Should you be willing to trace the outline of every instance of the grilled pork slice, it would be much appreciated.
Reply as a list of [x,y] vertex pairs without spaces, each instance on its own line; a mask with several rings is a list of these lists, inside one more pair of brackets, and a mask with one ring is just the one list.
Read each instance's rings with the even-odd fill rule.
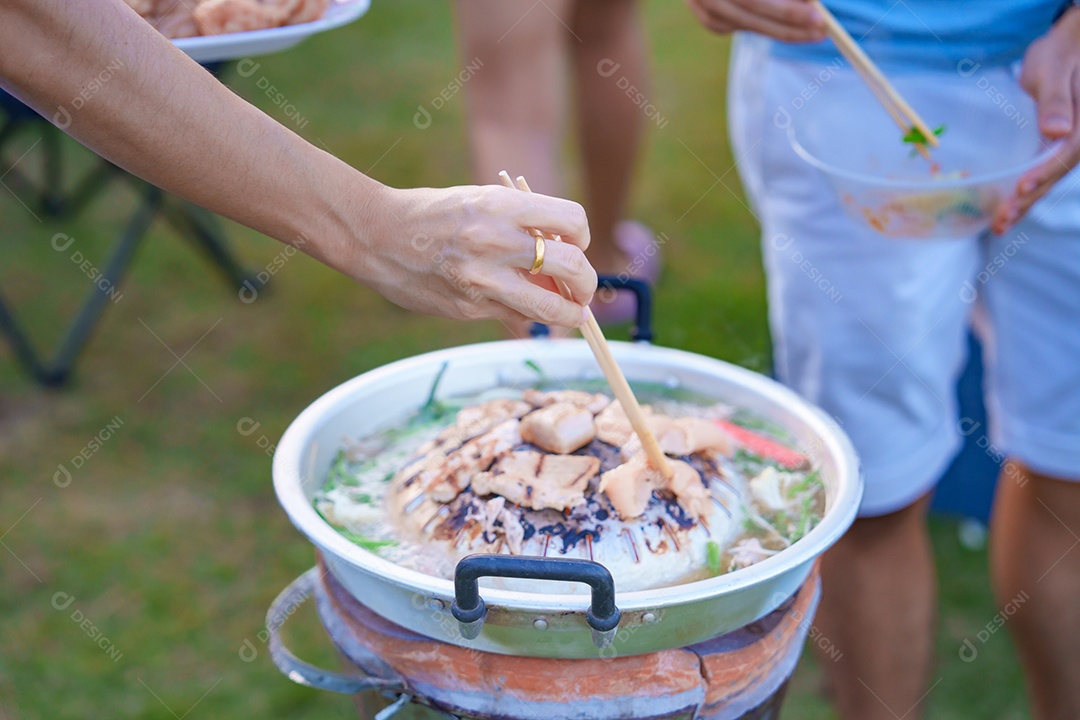
[[606,494],[621,519],[626,520],[638,517],[643,514],[657,486],[656,481],[660,477],[649,464],[644,452],[640,452],[621,465],[602,474],[598,490]]
[[677,501],[690,515],[699,518],[711,511],[711,499],[698,471],[688,464],[679,460],[668,460],[674,473],[670,481],[665,481],[658,471],[652,467],[643,451],[639,451],[623,464],[601,475],[599,490],[607,495],[619,516],[624,520],[638,517],[644,513],[654,490],[665,489],[674,494]]
[[532,409],[530,405],[522,401],[504,398],[488,401],[475,406],[466,407],[461,409],[456,418],[455,425],[477,435],[510,418],[520,418]]
[[702,418],[686,417],[673,420],[672,427],[666,435],[669,439],[671,449],[662,446],[666,453],[678,455],[687,455],[710,451],[729,457],[733,455],[733,444],[730,436],[713,422]]
[[511,554],[518,555],[522,553],[525,531],[519,519],[518,515],[504,508],[500,514],[499,518],[502,524],[503,535],[507,547]]
[[711,495],[703,483],[699,472],[687,463],[680,460],[668,460],[673,470],[673,477],[666,483],[666,488],[674,494],[680,506],[695,518],[700,518],[710,512],[712,508]]
[[495,534],[497,530],[495,523],[499,520],[500,514],[504,511],[506,500],[504,497],[497,496],[486,502],[483,506],[482,513],[479,519],[483,520],[483,530],[485,534]]
[[[621,448],[632,438],[636,438],[633,428],[620,402],[616,400],[612,402],[597,416],[595,421],[596,429],[596,437],[603,442]],[[643,414],[647,417],[653,413],[650,405],[641,406]]]
[[596,435],[596,429],[591,411],[568,402],[557,402],[533,411],[521,420],[520,429],[521,436],[524,440],[552,453],[568,454],[591,442]]
[[470,479],[477,473],[487,470],[495,460],[521,444],[522,438],[519,432],[519,420],[509,418],[489,431],[469,441],[456,450],[430,463],[425,461],[425,468],[419,473],[422,486],[430,499],[440,502],[451,502],[469,483]]
[[534,451],[517,451],[505,455],[497,461],[490,472],[482,472],[472,478],[471,489],[478,496],[493,494],[506,498],[509,502],[536,510],[547,508],[561,510],[575,507],[585,502],[584,491],[590,479],[596,475],[600,465],[599,459],[592,456],[560,455],[547,455]]
[[567,402],[586,409],[595,415],[605,409],[611,402],[610,398],[602,394],[596,394],[575,390],[551,391],[546,392],[533,389],[523,391],[523,399],[536,407],[544,407],[559,402]]
[[[709,420],[691,417],[674,419],[661,415],[653,415],[646,420],[661,449],[667,455],[682,456],[706,452],[715,452],[729,457],[734,453],[731,439],[725,431]],[[642,449],[640,439],[633,434],[622,446],[623,457],[631,457]]]
[[506,420],[521,417],[533,409],[531,405],[521,401],[509,399],[496,399],[473,406],[462,408],[457,415],[454,424],[446,428],[433,440],[420,447],[417,452],[422,455],[439,448],[445,454],[459,447],[469,440],[487,432]]
[[[678,444],[673,442],[668,436],[674,431],[673,420],[667,416],[658,414],[646,416],[646,423],[662,450],[666,454],[670,453],[665,445],[672,446]],[[630,435],[620,448],[623,459],[628,459],[643,451],[643,446],[637,434],[631,429]]]

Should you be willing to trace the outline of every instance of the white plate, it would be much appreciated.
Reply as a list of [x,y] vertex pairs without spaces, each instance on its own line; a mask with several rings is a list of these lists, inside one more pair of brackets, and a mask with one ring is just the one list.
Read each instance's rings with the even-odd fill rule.
[[332,0],[330,6],[320,19],[310,22],[281,27],[211,36],[203,36],[175,39],[174,44],[197,62],[207,63],[275,53],[292,47],[311,35],[333,29],[349,23],[363,16],[370,8],[370,0]]

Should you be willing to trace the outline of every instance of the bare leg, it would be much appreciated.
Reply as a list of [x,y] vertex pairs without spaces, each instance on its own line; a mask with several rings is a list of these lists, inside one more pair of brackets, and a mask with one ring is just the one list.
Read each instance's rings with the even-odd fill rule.
[[1000,478],[991,531],[991,562],[997,598],[1022,660],[1035,720],[1073,720],[1080,717],[1080,536],[1080,485],[1036,474],[1012,460]]
[[814,624],[842,654],[838,659],[824,655],[820,659],[841,717],[847,720],[916,720],[922,715],[931,659],[936,583],[926,518],[929,497],[887,516],[857,519],[850,531],[824,555],[822,563],[823,597]]
[[573,56],[581,146],[592,242],[587,254],[599,273],[617,274],[626,270],[628,258],[614,243],[615,227],[624,217],[633,173],[646,116],[627,94],[627,86],[633,86],[647,96],[648,66],[645,43],[639,23],[636,0],[579,0],[575,4],[570,45]]
[[456,9],[463,61],[468,64],[477,59],[483,66],[465,85],[474,181],[483,184],[498,183],[498,171],[505,169],[513,176],[526,175],[533,190],[547,194],[562,194],[564,186],[563,172],[560,166],[561,125],[565,107],[564,58],[570,0],[548,0],[538,4],[528,0],[457,0]]

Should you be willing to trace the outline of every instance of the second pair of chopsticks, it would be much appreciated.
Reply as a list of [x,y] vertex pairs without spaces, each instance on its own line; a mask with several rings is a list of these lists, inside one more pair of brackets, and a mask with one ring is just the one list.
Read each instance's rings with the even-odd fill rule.
[[[586,307],[581,332],[591,349],[615,396],[620,402],[653,468],[667,481],[673,477],[673,470],[648,425],[644,414],[630,386],[612,354],[609,346],[590,308]],[[519,175],[515,183],[505,170],[498,174],[505,186],[527,192],[532,192],[524,177]],[[530,227],[529,232],[539,241],[560,242],[559,236],[546,236],[539,230]],[[554,280],[563,298],[572,299],[571,291],[562,281]]]
[[915,149],[925,158],[931,159],[926,146],[937,147],[938,137],[896,90],[858,44],[836,19],[820,0],[810,0],[811,4],[820,14],[824,22],[827,35],[860,75],[899,127],[907,133],[913,129],[918,131],[926,142],[914,142]]

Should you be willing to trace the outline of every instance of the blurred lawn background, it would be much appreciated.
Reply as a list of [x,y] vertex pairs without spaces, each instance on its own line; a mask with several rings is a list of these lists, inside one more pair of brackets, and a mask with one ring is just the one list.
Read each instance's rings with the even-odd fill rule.
[[[0,352],[0,718],[355,718],[349,699],[296,686],[277,673],[258,638],[266,608],[277,592],[313,563],[311,547],[289,524],[271,492],[269,455],[258,441],[275,442],[290,420],[319,394],[351,376],[393,360],[435,348],[502,337],[498,325],[450,323],[407,313],[299,254],[288,261],[254,303],[245,304],[183,240],[158,223],[83,358],[72,387],[55,393],[39,389],[18,370],[6,345]],[[651,0],[644,4],[655,66],[649,99],[669,123],[650,131],[635,190],[632,215],[670,237],[656,308],[657,341],[767,372],[770,360],[755,219],[745,207],[727,140],[723,106],[727,44],[697,28],[683,4]],[[271,83],[305,122],[301,134],[385,182],[399,186],[462,184],[469,181],[461,95],[454,96],[423,131],[412,123],[418,106],[437,96],[460,70],[446,3],[383,0],[362,21],[267,58],[248,77],[227,76],[232,88],[295,130],[298,125],[262,89]],[[973,663],[961,662],[957,650],[994,617],[983,552],[960,548],[952,521],[934,521],[942,594],[937,665],[929,698],[929,718],[1027,718],[1013,646],[1003,632],[992,636]],[[58,231],[76,237],[76,247],[100,267],[113,229],[131,209],[134,195],[119,183],[76,221],[38,222],[6,192],[0,192],[0,285],[42,345],[54,342],[89,282],[65,255],[52,250],[48,241]],[[820,694],[821,673],[808,654],[792,686],[786,720],[834,718]],[[336,661],[310,607],[302,609],[286,633],[303,656],[331,666]],[[228,227],[234,246],[248,267],[261,270],[283,247],[241,227]],[[115,418],[123,424],[61,489],[54,474]],[[79,610],[115,648],[113,660],[70,617]],[[242,417],[261,423],[250,437],[236,431]],[[239,657],[246,639],[259,649],[251,663]],[[57,592],[73,598],[64,611],[53,608]],[[76,166],[90,161],[71,145]],[[29,135],[14,155],[31,148]]]

